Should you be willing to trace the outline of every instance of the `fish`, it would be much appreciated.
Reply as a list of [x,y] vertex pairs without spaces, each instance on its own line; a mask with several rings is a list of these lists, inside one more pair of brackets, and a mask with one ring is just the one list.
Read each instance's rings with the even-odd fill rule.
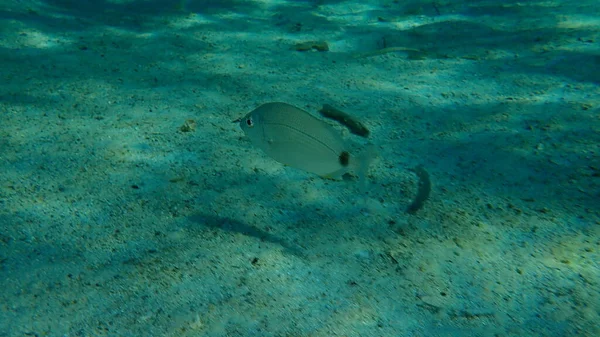
[[343,138],[341,134],[331,125],[319,119],[308,112],[292,105],[280,102],[269,102],[261,105],[238,120],[240,127],[253,144],[273,159],[283,164],[315,174],[325,178],[338,179],[348,172],[358,174],[359,180],[364,181],[374,156],[374,146],[369,145],[357,157],[351,153],[351,143]]

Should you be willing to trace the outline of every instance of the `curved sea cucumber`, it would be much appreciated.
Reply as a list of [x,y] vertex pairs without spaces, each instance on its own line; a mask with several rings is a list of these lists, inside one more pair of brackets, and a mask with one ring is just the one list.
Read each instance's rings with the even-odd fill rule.
[[419,179],[418,190],[416,195],[412,203],[407,208],[406,212],[410,214],[415,214],[418,210],[422,208],[425,202],[429,197],[431,190],[431,183],[429,175],[427,171],[423,168],[424,167],[420,165],[413,169],[415,173]]

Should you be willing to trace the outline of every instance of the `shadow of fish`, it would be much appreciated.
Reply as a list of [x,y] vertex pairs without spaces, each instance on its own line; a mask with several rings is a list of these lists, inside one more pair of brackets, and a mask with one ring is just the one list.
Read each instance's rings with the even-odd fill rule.
[[188,217],[190,221],[194,222],[206,227],[211,228],[218,229],[226,232],[237,233],[247,236],[257,238],[257,239],[279,245],[289,253],[300,256],[304,255],[301,248],[290,244],[278,237],[253,226],[241,222],[227,217],[219,217],[208,214],[199,213]]

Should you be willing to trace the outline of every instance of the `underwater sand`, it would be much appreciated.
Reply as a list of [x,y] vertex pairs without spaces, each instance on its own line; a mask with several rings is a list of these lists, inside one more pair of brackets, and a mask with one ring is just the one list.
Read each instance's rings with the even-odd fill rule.
[[[596,1],[409,1],[165,1],[39,1],[6,1],[0,8],[0,77],[0,336],[600,336],[600,8]],[[359,145],[374,143],[380,156],[371,169],[368,195],[361,194],[355,180],[331,181],[279,164],[255,149],[234,121],[262,103],[284,101],[314,113],[328,103],[361,119],[372,132],[367,140],[338,129]],[[414,168],[420,165],[430,174],[433,187],[430,197],[415,215],[405,213],[418,190]],[[296,43],[326,40],[329,51],[295,51]]]

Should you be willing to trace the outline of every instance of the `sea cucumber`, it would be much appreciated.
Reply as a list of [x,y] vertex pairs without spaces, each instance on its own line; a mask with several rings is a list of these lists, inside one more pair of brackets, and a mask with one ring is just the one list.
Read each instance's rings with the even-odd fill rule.
[[416,195],[412,203],[407,208],[406,212],[410,214],[415,214],[418,210],[422,208],[425,202],[429,197],[431,190],[431,183],[429,175],[423,167],[420,165],[413,169],[415,173],[419,179],[418,190]]
[[325,41],[308,41],[306,42],[298,43],[293,46],[293,49],[297,51],[308,51],[314,49],[321,52],[325,51],[329,51],[329,47],[327,42]]
[[381,55],[394,52],[403,52],[407,53],[410,59],[423,59],[425,53],[420,50],[412,48],[400,47],[388,47],[384,48],[355,54],[353,58],[363,58]]
[[337,121],[347,127],[350,131],[352,133],[359,136],[367,138],[370,132],[363,124],[352,117],[346,113],[339,110],[325,103],[320,111],[319,111],[321,115],[327,118]]

